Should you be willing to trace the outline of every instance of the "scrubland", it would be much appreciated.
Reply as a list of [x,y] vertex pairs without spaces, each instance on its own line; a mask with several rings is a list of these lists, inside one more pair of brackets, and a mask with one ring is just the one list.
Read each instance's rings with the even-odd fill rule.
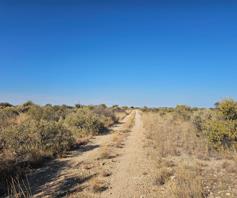
[[[76,105],[75,107],[63,105],[62,106],[52,105],[39,106],[31,102],[27,102],[23,104],[16,106],[6,103],[1,103],[0,106],[0,196],[6,195],[6,193],[15,195],[21,191],[20,195],[24,195],[24,190],[29,191],[24,176],[28,170],[40,167],[43,163],[55,158],[64,156],[69,151],[75,149],[81,145],[87,143],[89,138],[95,135],[107,133],[110,127],[128,114],[125,110],[117,106],[109,108],[105,105],[89,106]],[[17,189],[20,186],[25,189]]]
[[216,103],[214,108],[194,108],[183,105],[178,105],[174,108],[131,108],[115,106],[109,108],[105,105],[91,106],[77,105],[73,107],[64,105],[60,106],[47,105],[40,106],[30,102],[16,106],[5,103],[0,104],[0,196],[21,197],[109,197],[115,198],[119,197],[180,198],[214,198],[237,197],[237,101],[227,99]]
[[237,103],[232,100],[224,100],[216,104],[216,108],[210,109],[203,109],[191,108],[183,105],[179,105],[175,108],[144,109],[143,117],[145,130],[146,130],[148,154],[151,158],[153,162],[157,167],[157,172],[155,182],[159,189],[159,193],[158,197],[163,197],[188,198],[193,197],[197,198],[206,197],[237,197],[237,157],[236,153],[237,137]]

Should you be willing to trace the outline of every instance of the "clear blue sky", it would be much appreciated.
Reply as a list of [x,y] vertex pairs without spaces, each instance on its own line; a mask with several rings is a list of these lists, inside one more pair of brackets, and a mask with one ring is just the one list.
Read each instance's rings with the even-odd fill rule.
[[77,103],[90,104],[106,103],[111,104],[147,106],[173,106],[180,103],[195,106],[212,106],[217,100],[227,97],[237,98],[237,5],[236,1],[184,0],[175,1],[167,0],[147,1],[117,0],[14,0],[0,0],[0,101],[6,101],[14,103],[21,103],[27,100],[32,100],[37,103],[61,103],[73,104]]

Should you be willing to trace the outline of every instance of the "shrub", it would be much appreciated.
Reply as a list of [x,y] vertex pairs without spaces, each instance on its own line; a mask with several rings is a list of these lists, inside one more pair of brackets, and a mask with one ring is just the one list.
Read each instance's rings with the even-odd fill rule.
[[22,113],[24,113],[28,111],[32,106],[36,106],[35,105],[32,101],[28,101],[26,102],[21,105],[17,106],[18,111]]
[[72,113],[67,116],[64,122],[67,127],[71,130],[73,131],[74,135],[79,136],[86,134],[96,134],[101,133],[103,132],[105,128],[104,125],[100,119],[99,116],[92,112],[92,111],[84,109],[78,109],[77,111]]
[[43,112],[43,108],[39,107],[41,106],[35,105],[33,106],[32,106],[28,109],[27,113],[31,119],[37,120],[38,121],[42,119]]
[[218,103],[217,104],[217,109],[223,114],[224,118],[224,119],[229,120],[236,120],[237,118],[237,102],[231,99],[227,99],[222,101]]
[[13,121],[19,114],[15,108],[13,107],[7,107],[3,109],[0,109],[0,128],[3,127],[8,126],[12,120]]
[[36,152],[45,154],[51,156],[63,153],[67,150],[72,146],[73,140],[71,132],[64,127],[60,124],[55,122],[39,121],[32,120],[28,120],[18,125],[12,125],[4,129],[2,129],[0,134],[4,145],[3,147],[8,150],[15,154],[17,158],[21,158],[23,160],[31,158]]
[[235,144],[237,140],[237,121],[229,120],[228,121],[222,120],[210,120],[212,121],[207,121],[205,128],[207,136],[209,140],[209,142],[213,143],[217,149],[220,146],[229,147],[233,144]]
[[190,116],[191,110],[191,108],[185,105],[177,105],[175,109],[175,112],[185,120],[189,120],[191,115]]
[[58,121],[61,119],[65,119],[66,115],[70,113],[72,110],[69,108],[65,106],[52,106],[46,105],[48,106],[43,107],[36,105],[35,105],[30,108],[29,109],[27,113],[29,116],[31,118],[38,121],[42,120],[53,121]]
[[108,127],[117,122],[118,120],[115,115],[114,110],[101,105],[99,106],[98,106],[93,109],[93,113],[97,114],[100,118],[103,123],[104,123],[105,127]]
[[0,109],[3,108],[9,107],[13,107],[13,105],[9,103],[5,102],[1,102],[3,103],[0,103]]
[[214,119],[216,116],[215,112],[208,109],[204,110],[198,110],[193,113],[191,117],[191,120],[193,124],[198,131],[203,131],[205,129],[205,125],[206,121]]
[[38,132],[40,137],[40,145],[43,151],[50,151],[52,155],[55,155],[63,153],[71,148],[74,142],[74,140],[71,132],[67,129],[61,124],[56,122],[53,122],[41,121],[39,124]]

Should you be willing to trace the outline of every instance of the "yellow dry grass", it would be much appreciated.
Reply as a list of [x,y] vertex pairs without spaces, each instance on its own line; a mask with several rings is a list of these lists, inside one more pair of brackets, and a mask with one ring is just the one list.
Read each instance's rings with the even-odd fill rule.
[[234,187],[237,183],[236,158],[236,153],[226,151],[212,156],[206,137],[203,135],[197,135],[196,130],[190,121],[182,119],[171,112],[161,115],[156,112],[145,112],[143,115],[143,121],[146,132],[147,141],[146,146],[149,150],[149,155],[157,166],[156,181],[154,182],[158,187],[163,189],[159,195],[160,197],[183,198],[188,198],[192,197],[199,198],[206,197],[210,195],[224,197],[228,196],[233,197],[237,196],[237,192]]

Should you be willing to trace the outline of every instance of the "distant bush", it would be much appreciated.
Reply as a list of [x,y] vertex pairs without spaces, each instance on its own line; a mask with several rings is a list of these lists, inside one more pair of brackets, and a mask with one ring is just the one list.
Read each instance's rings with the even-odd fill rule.
[[65,106],[52,106],[48,105],[43,107],[36,105],[33,106],[31,106],[27,112],[27,116],[28,114],[30,118],[38,121],[41,120],[54,121],[58,121],[61,119],[65,119],[66,116],[74,110]]
[[23,105],[19,105],[18,104],[17,109],[20,113],[24,113],[28,111],[32,106],[36,106],[35,105],[32,101],[28,101],[22,104]]
[[191,116],[191,107],[184,105],[177,105],[175,109],[176,114],[181,117],[185,120],[189,120]]
[[9,103],[5,102],[1,103],[0,104],[0,109],[3,108],[9,107],[13,107],[13,105]]
[[87,134],[98,134],[103,132],[105,128],[104,124],[103,123],[100,119],[99,116],[91,111],[83,109],[78,109],[77,111],[72,113],[67,116],[64,122],[67,127],[72,131],[75,136],[81,136]]
[[207,109],[203,110],[198,110],[194,112],[193,113],[191,116],[191,120],[193,124],[198,131],[201,131],[205,129],[205,127],[206,121],[214,119],[216,117],[216,113],[214,111]]
[[93,113],[97,114],[100,118],[101,122],[102,121],[105,126],[106,127],[110,127],[110,126],[118,121],[117,116],[116,118],[115,113],[113,109],[112,108],[108,108],[104,106],[100,106],[102,105],[98,106],[93,109]]

